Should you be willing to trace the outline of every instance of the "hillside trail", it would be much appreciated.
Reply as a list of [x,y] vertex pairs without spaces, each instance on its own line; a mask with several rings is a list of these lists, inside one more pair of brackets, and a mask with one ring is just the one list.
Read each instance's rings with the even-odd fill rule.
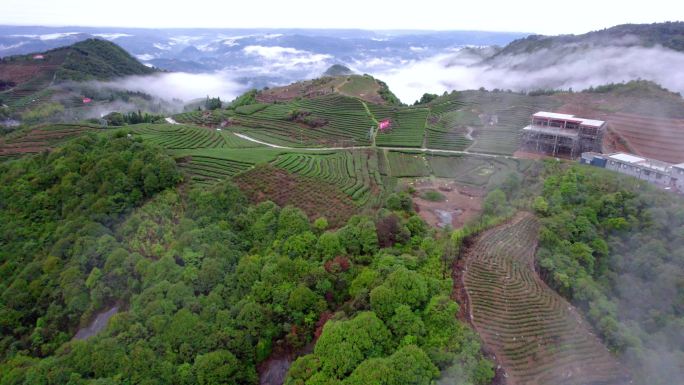
[[470,323],[483,339],[485,351],[491,352],[499,366],[497,381],[509,385],[583,385],[587,384],[618,385],[629,383],[629,375],[602,343],[574,307],[541,280],[534,268],[539,222],[531,213],[520,212],[507,222],[489,230],[468,241],[454,269],[454,294],[464,308],[460,316]]
[[516,159],[516,157],[508,155],[502,155],[485,153],[456,150],[449,150],[425,148],[413,147],[390,147],[360,146],[338,147],[295,147],[283,146],[270,143],[253,138],[247,135],[233,132],[233,134],[240,138],[272,148],[301,151],[322,151],[345,150],[351,150],[364,149],[379,148],[398,151],[409,151],[428,152],[467,155],[473,155],[491,158],[510,159]]

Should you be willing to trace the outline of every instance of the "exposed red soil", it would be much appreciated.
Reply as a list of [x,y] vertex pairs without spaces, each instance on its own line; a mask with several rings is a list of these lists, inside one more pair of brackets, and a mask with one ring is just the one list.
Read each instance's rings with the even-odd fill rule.
[[336,186],[319,180],[298,175],[267,165],[263,165],[236,176],[234,180],[237,184],[253,202],[272,201],[280,206],[292,205],[301,209],[312,219],[325,216],[331,226],[335,227],[343,225],[349,217],[357,213],[359,209],[349,197]]
[[339,82],[336,78],[331,77],[312,80],[297,82],[286,86],[270,88],[259,92],[256,97],[257,101],[261,103],[272,103],[292,100],[296,98],[311,98],[318,97],[330,94],[334,92],[334,85]]
[[[482,203],[485,192],[482,188],[464,186],[448,180],[435,181],[426,179],[417,181],[414,187],[417,190],[413,197],[414,206],[419,215],[425,222],[434,227],[444,227],[444,221],[440,216],[440,211],[443,214],[451,215],[451,221],[450,225],[455,229],[461,227],[479,215],[482,209]],[[433,190],[437,191],[445,197],[445,201],[429,201],[420,196],[428,190]]]
[[52,148],[63,141],[77,136],[91,129],[84,127],[76,126],[72,128],[56,129],[36,128],[13,136],[0,139],[0,156],[7,156],[18,155],[28,153],[38,153]]
[[[573,114],[583,117],[604,120],[608,122],[608,130],[604,136],[604,153],[621,151],[635,153],[639,155],[672,163],[679,163],[684,162],[684,108],[684,103],[665,97],[662,101],[667,103],[667,111],[660,111],[656,102],[652,100],[634,97],[605,94],[597,94],[578,93],[554,95],[554,97],[563,103],[555,112]],[[677,109],[677,102],[682,106]]]
[[550,158],[554,158],[545,154],[528,152],[525,151],[519,150],[515,152],[514,152],[513,156],[516,158],[538,160]]

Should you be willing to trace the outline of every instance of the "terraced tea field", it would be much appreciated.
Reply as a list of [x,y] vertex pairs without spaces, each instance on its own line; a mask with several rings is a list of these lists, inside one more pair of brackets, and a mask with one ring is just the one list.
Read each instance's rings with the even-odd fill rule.
[[468,129],[462,120],[462,116],[466,114],[461,111],[452,111],[440,115],[432,116],[428,119],[430,123],[427,127],[426,134],[426,147],[434,149],[455,150],[465,150],[474,142],[466,136]]
[[365,146],[370,144],[370,132],[375,123],[367,111],[363,102],[355,98],[338,95],[330,95],[280,104],[257,104],[239,107],[234,111],[221,110],[189,112],[173,116],[178,122],[213,127],[221,127],[226,130],[247,134],[251,137],[273,144],[291,147],[338,147]]
[[174,124],[140,124],[133,127],[133,132],[142,136],[143,139],[167,149],[205,148],[226,147],[227,143],[219,131],[198,127]]
[[291,173],[283,169],[274,167],[270,165],[260,165],[248,171],[237,175],[233,180],[245,193],[252,201],[257,202],[271,200],[280,206],[293,205],[301,209],[312,219],[320,217],[325,217],[332,227],[340,226],[346,222],[348,218],[357,213],[360,209],[349,196],[342,191],[337,185],[315,178]]
[[393,151],[389,151],[387,154],[387,158],[389,163],[389,168],[391,176],[396,177],[422,177],[431,175],[431,171],[425,158],[424,154],[420,153]]
[[684,162],[684,119],[675,119],[659,118],[623,113],[616,113],[607,117],[610,129],[625,140],[631,149],[641,155],[675,164]]
[[368,104],[369,109],[373,115],[376,121],[389,120],[391,127],[387,132],[378,132],[376,136],[376,144],[379,146],[392,147],[422,147],[425,133],[426,120],[430,110],[426,108],[400,108],[378,105]]
[[379,203],[383,195],[383,181],[378,169],[378,159],[375,151],[369,150],[367,151],[343,151],[327,154],[300,154],[294,153],[282,155],[272,164],[277,167],[301,175],[318,179],[339,187],[342,191],[354,200],[357,205],[362,205]]
[[233,176],[254,166],[253,163],[246,162],[207,156],[193,156],[181,160],[177,165],[190,176],[192,182],[203,185],[210,185]]
[[543,283],[532,268],[537,240],[538,223],[535,217],[527,213],[520,213],[508,223],[485,232],[476,238],[464,253],[463,283],[470,312],[468,316],[488,347],[493,350],[508,376],[507,381],[508,385],[611,384],[626,384],[626,374],[609,352],[591,332],[588,326],[570,304]]
[[5,157],[15,157],[30,153],[37,153],[46,150],[75,137],[88,132],[95,132],[98,128],[95,126],[70,124],[56,124],[52,125],[36,127],[29,130],[24,130],[9,135],[0,139],[0,158]]

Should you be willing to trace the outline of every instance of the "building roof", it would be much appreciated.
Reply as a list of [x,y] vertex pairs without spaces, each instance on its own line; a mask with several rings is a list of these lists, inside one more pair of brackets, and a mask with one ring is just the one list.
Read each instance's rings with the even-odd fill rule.
[[672,164],[661,161],[652,159],[644,158],[630,154],[622,153],[617,153],[609,155],[608,156],[609,159],[616,160],[631,164],[656,171],[665,172],[665,173],[669,172],[672,166]]
[[548,127],[544,126],[544,127],[533,125],[529,125],[523,128],[524,131],[531,131],[553,135],[557,135],[561,136],[577,138],[579,134],[577,130],[568,129],[564,129],[559,127]]
[[623,162],[632,163],[637,163],[645,161],[645,159],[640,157],[629,154],[623,153],[618,153],[609,155],[610,160],[611,159],[618,160]]
[[540,111],[532,115],[534,117],[552,119],[562,120],[575,122],[580,124],[595,127],[599,127],[606,123],[600,120],[580,118],[573,115],[542,111]]

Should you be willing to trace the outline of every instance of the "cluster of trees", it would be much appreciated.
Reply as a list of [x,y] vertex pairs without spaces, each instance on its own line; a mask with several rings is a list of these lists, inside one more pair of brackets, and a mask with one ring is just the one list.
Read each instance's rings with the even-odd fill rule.
[[257,103],[256,97],[259,91],[255,89],[251,89],[243,94],[236,98],[230,103],[229,108],[236,108],[242,106],[249,105]]
[[56,79],[62,81],[71,80],[78,81],[98,79],[102,80],[131,75],[145,75],[158,71],[144,65],[119,46],[106,40],[96,39],[87,39],[67,47],[55,49],[47,52],[64,51],[68,52],[64,61],[56,74]]
[[[84,136],[55,151],[0,164],[0,270],[2,278],[0,285],[0,358],[5,359],[20,354],[39,357],[49,355],[70,338],[81,317],[88,317],[105,302],[125,297],[128,276],[118,268],[123,258],[118,241],[113,237],[111,226],[134,207],[163,189],[176,184],[181,179],[174,162],[156,149],[131,139],[121,133],[113,137]],[[98,269],[103,287],[89,277]]]
[[584,309],[589,319],[610,347],[624,355],[634,368],[633,372],[640,383],[670,383],[684,374],[680,364],[684,361],[684,242],[684,203],[680,197],[660,191],[633,178],[621,176],[599,169],[584,167],[559,168],[554,164],[547,171],[542,194],[535,199],[533,205],[543,224],[540,234],[540,245],[537,255],[539,267],[545,279],[559,292],[579,305]]
[[220,97],[214,97],[210,98],[207,95],[204,105],[205,110],[214,110],[222,108],[222,103],[220,99]]
[[[53,152],[0,165],[0,230],[3,236],[0,252],[2,278],[0,315],[1,341],[0,384],[92,384],[144,383],[149,384],[258,384],[257,365],[275,352],[301,349],[320,335],[313,353],[295,362],[288,380],[292,384],[331,382],[362,384],[380,376],[387,384],[429,384],[443,373],[456,373],[464,383],[485,384],[493,377],[492,364],[482,356],[477,336],[455,318],[459,306],[448,297],[453,283],[438,270],[448,237],[437,239],[410,207],[410,200],[400,199],[374,217],[356,216],[340,229],[331,230],[323,217],[311,223],[301,210],[265,202],[252,207],[238,188],[227,182],[210,189],[182,190],[174,187],[180,178],[173,162],[159,151],[120,134],[115,137],[85,137]],[[77,328],[89,322],[95,313],[116,303],[124,310],[111,317],[108,328],[88,340],[71,340]]]
[[[378,84],[379,84],[380,88],[378,89],[378,93],[384,101],[391,105],[402,106],[404,105],[396,95],[391,91],[389,87],[385,82],[375,79]],[[368,74],[363,76],[369,76]]]
[[415,101],[413,105],[416,106],[416,105],[420,105],[427,104],[436,99],[440,96],[436,94],[426,93],[424,93],[420,99]]
[[30,125],[35,124],[49,120],[54,120],[64,112],[64,107],[59,103],[51,102],[53,103],[47,103],[41,104],[31,109],[27,110],[21,114],[21,119],[23,123]]
[[146,112],[144,113],[139,110],[137,112],[133,111],[128,113],[113,112],[108,114],[104,118],[107,122],[108,125],[115,126],[121,126],[130,124],[151,123],[161,121],[163,121],[164,117],[163,115],[150,114]]

